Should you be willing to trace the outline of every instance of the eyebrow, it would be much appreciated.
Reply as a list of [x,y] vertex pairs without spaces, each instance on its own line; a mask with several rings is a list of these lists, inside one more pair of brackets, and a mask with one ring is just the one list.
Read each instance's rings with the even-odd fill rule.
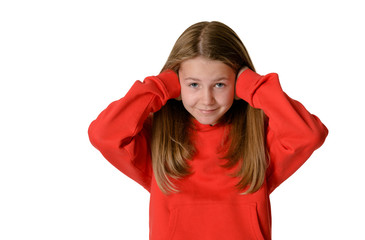
[[[188,80],[193,81],[201,81],[200,79],[192,77],[188,77],[183,79],[186,81],[190,81]],[[228,78],[224,77],[219,77],[221,78],[218,78],[214,80],[213,81],[213,82],[224,81],[228,81]]]

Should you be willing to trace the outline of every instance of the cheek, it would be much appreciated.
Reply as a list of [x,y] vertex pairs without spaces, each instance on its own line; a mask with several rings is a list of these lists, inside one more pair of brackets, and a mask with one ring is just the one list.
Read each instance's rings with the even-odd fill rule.
[[187,91],[189,90],[182,87],[181,90],[181,99],[184,105],[184,106],[189,105],[190,105],[195,101],[194,98],[195,97],[194,94],[193,94],[189,91]]
[[231,106],[234,100],[234,91],[230,91],[226,93],[220,97],[220,101],[222,105],[229,106]]

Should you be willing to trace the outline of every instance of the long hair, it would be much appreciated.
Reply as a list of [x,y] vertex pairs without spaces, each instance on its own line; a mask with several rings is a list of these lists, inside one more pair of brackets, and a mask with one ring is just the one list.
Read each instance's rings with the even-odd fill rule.
[[[236,187],[244,193],[253,193],[260,189],[264,181],[268,158],[265,146],[265,116],[262,110],[253,108],[246,102],[242,100],[235,100],[231,108],[226,114],[224,118],[231,126],[229,134],[228,149],[224,158],[228,162],[222,166],[229,169],[238,165],[237,169],[231,176],[240,178]],[[151,142],[152,164],[157,184],[163,193],[178,192],[178,189],[172,180],[181,178],[190,174],[191,170],[187,161],[193,157],[195,150],[193,145],[190,141],[189,130],[192,126],[190,114],[185,110],[181,102],[171,98],[158,112],[153,115],[152,137]],[[218,60],[230,66],[237,74],[240,69],[245,66],[255,71],[253,64],[244,45],[236,33],[223,23],[215,22],[199,22],[187,28],[177,40],[161,72],[170,69],[178,73],[181,62],[199,56],[203,56],[211,60]]]

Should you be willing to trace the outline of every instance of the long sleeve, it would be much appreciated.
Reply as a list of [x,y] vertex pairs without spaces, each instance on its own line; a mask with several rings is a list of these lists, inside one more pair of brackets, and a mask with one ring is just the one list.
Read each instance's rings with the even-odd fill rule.
[[170,99],[178,97],[180,93],[180,86],[177,74],[170,70],[162,73],[157,76],[148,77],[142,82],[137,80],[125,96],[119,100],[113,102],[90,124],[88,132],[90,140],[93,146],[98,149],[107,160],[123,173],[143,186],[146,190],[150,191],[150,185],[152,173],[152,168],[150,148],[151,123],[148,118],[150,114],[157,111]]
[[269,186],[269,191],[271,192],[284,181],[289,177],[310,157],[312,153],[322,145],[328,134],[328,130],[318,117],[308,112],[302,104],[286,95],[283,91],[280,85],[277,73],[271,73],[264,76],[259,75],[248,68],[239,77],[236,84],[236,95],[249,103],[252,107],[262,109],[268,118],[268,122],[266,139],[270,157],[269,167],[267,171],[267,179]]

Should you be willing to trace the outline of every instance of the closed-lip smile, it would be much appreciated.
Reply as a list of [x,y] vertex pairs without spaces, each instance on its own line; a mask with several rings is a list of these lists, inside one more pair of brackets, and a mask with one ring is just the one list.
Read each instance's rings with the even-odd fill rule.
[[206,114],[214,112],[216,109],[199,109],[199,111]]

